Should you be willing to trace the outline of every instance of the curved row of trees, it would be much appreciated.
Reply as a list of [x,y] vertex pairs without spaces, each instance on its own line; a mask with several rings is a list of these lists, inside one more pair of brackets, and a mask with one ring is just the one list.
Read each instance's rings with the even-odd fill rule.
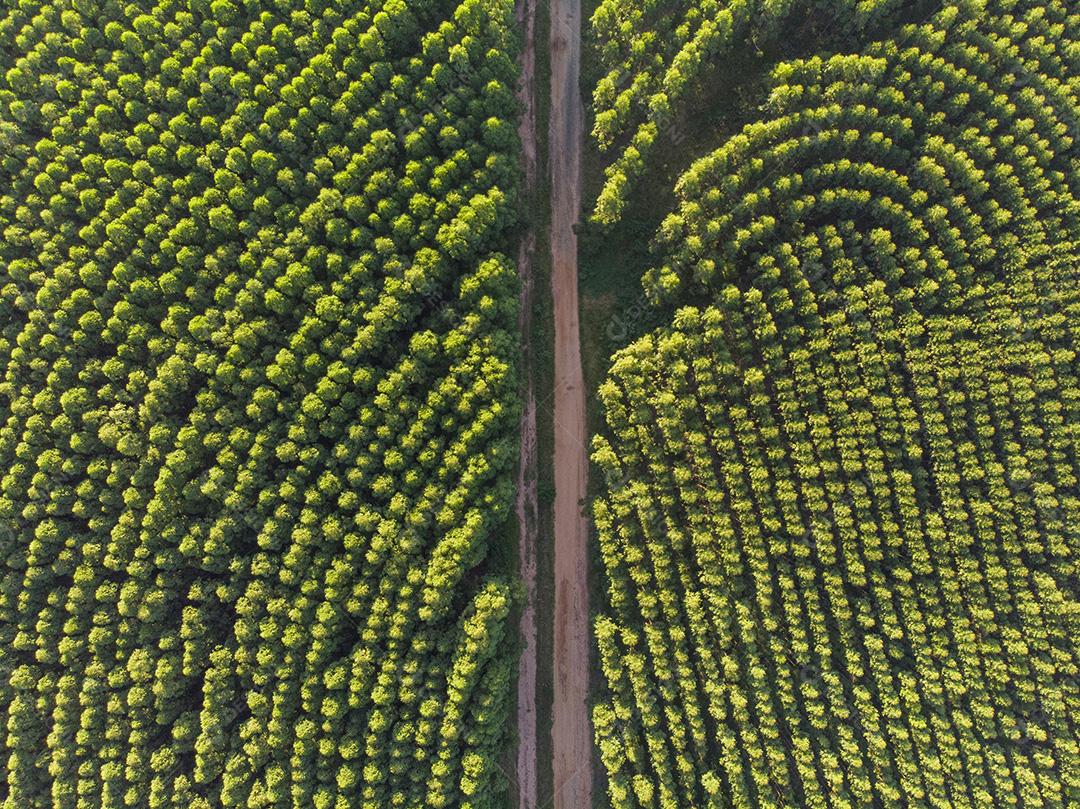
[[516,272],[499,250],[513,221],[517,186],[512,5],[505,1],[143,2],[9,3],[0,22],[0,554],[0,725],[6,749],[0,791],[10,806],[101,807],[489,807],[498,805],[511,669],[504,633],[512,592],[485,561],[508,513],[516,448]]
[[594,126],[592,133],[601,151],[614,153],[615,158],[605,170],[605,183],[596,202],[593,219],[603,225],[612,225],[621,218],[633,186],[645,170],[660,135],[673,125],[676,115],[711,64],[741,48],[766,49],[795,20],[813,20],[824,30],[855,36],[880,23],[894,19],[904,6],[896,0],[680,0],[676,2],[629,2],[625,0],[602,0],[590,20],[604,74],[593,90]]
[[689,169],[678,185],[679,206],[658,234],[663,263],[644,280],[651,297],[677,307],[674,322],[618,353],[600,392],[608,428],[593,449],[607,486],[594,511],[607,578],[607,608],[595,627],[608,690],[593,714],[613,807],[1071,806],[1080,801],[1080,577],[1080,452],[1075,427],[1080,421],[1080,198],[1077,61],[1080,16],[1065,3],[991,0],[956,4],[861,53],[781,65],[765,118]]

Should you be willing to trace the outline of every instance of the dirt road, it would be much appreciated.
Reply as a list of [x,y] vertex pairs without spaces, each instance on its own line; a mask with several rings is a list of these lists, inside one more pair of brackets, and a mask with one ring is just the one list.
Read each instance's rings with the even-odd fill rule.
[[[538,798],[537,725],[537,636],[536,595],[538,520],[536,400],[533,384],[534,353],[531,345],[533,278],[533,256],[536,246],[535,233],[531,225],[523,236],[519,249],[518,266],[521,282],[519,327],[521,332],[523,375],[525,380],[524,403],[520,427],[521,452],[518,469],[516,510],[519,532],[519,571],[526,591],[518,630],[522,641],[517,684],[517,751],[515,765],[518,809],[537,809]],[[524,45],[521,57],[521,80],[517,93],[523,109],[519,132],[522,143],[527,196],[531,195],[535,187],[537,168],[536,108],[535,89],[535,30],[536,0],[518,0],[516,7],[517,22],[524,35]]]
[[552,81],[550,139],[552,194],[552,276],[555,330],[554,451],[555,505],[555,598],[553,727],[554,809],[588,809],[592,806],[591,729],[587,707],[590,641],[587,581],[587,523],[582,510],[587,494],[586,410],[580,344],[576,223],[581,209],[580,172],[584,112],[579,90],[581,0],[551,0],[551,63]]

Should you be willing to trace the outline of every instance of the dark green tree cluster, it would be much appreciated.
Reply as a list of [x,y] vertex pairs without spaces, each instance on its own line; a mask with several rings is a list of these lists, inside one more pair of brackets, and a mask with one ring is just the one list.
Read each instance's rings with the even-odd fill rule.
[[674,322],[617,354],[601,393],[608,427],[593,449],[607,488],[594,509],[607,576],[607,608],[595,627],[608,691],[593,711],[597,740],[607,772],[612,807],[1069,807],[1080,805],[1080,240],[1080,86],[1080,12],[1066,1],[969,0],[860,53],[781,64],[765,121],[752,125],[686,172],[678,187],[680,205],[659,234],[664,263],[644,280],[651,296],[677,306]]
[[508,513],[516,448],[516,273],[500,251],[513,221],[517,179],[512,12],[510,0],[311,0],[196,0],[126,3],[112,0],[7,3],[0,17],[0,644],[0,797],[6,807],[313,807],[317,809],[496,806],[505,787],[499,771],[512,670],[504,638],[511,592],[485,561]]

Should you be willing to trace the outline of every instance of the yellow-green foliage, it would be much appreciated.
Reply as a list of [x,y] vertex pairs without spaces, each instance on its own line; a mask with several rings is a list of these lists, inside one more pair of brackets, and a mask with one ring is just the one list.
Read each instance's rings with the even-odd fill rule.
[[689,169],[678,185],[679,204],[658,235],[662,262],[644,281],[652,297],[678,306],[674,322],[619,353],[600,392],[608,423],[593,455],[607,482],[595,510],[609,589],[596,634],[608,689],[593,714],[613,807],[670,807],[1068,807],[1080,804],[1080,445],[1080,183],[1077,142],[1080,16],[1066,2],[962,2],[857,54],[780,65],[766,116]]
[[7,3],[0,19],[0,476],[0,726],[5,748],[0,784],[5,807],[294,807],[493,806],[502,798],[500,771],[510,672],[503,636],[510,594],[484,561],[508,511],[515,446],[516,275],[500,252],[512,223],[516,163],[512,4],[506,0],[293,2],[59,0]]
[[[615,151],[615,160],[605,169],[606,181],[596,201],[594,220],[607,226],[620,220],[632,188],[645,169],[660,136],[675,126],[675,117],[715,60],[739,51],[752,52],[771,45],[795,24],[809,22],[832,35],[858,35],[874,25],[891,20],[905,5],[897,0],[646,0],[600,0],[590,22],[604,73],[593,92],[595,120],[592,133],[601,151]],[[730,76],[713,76],[713,80],[730,81]]]

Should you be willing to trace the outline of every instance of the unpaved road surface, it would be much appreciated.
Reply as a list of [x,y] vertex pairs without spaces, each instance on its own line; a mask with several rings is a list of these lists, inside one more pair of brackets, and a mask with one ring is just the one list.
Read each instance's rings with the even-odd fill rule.
[[[535,233],[530,226],[522,238],[519,249],[518,266],[521,283],[519,324],[522,342],[523,377],[525,381],[524,400],[520,428],[521,453],[518,467],[516,512],[519,532],[519,570],[526,592],[520,620],[521,652],[518,669],[517,694],[517,746],[515,768],[518,809],[537,809],[538,800],[537,721],[537,556],[538,522],[536,401],[533,379],[534,354],[531,344],[533,293],[533,257],[536,247]],[[536,109],[535,94],[535,32],[536,0],[518,0],[516,7],[517,22],[524,36],[524,45],[521,57],[521,80],[517,93],[523,110],[519,130],[523,148],[523,158],[527,196],[535,189],[537,167]]]
[[550,139],[552,194],[551,250],[555,337],[554,454],[555,603],[553,721],[554,809],[591,809],[592,741],[587,702],[588,695],[590,638],[587,583],[588,525],[582,509],[587,495],[586,405],[580,346],[576,225],[581,209],[580,172],[584,112],[579,89],[581,0],[551,0],[551,65],[552,81]]

